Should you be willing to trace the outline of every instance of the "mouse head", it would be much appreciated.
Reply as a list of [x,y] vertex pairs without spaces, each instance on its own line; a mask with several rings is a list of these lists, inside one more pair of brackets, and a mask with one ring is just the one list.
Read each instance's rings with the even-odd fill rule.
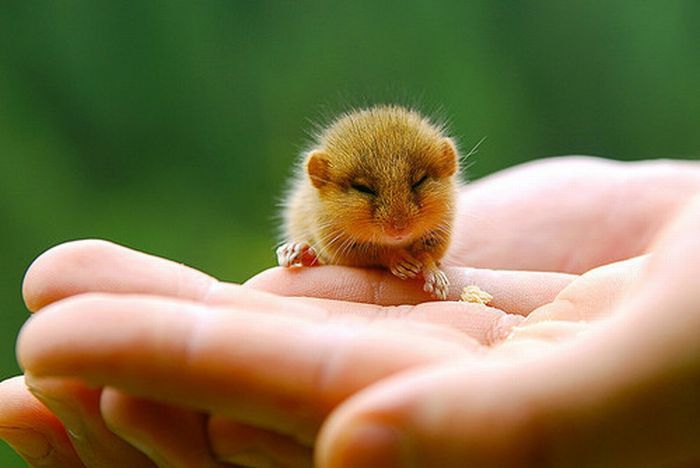
[[319,194],[321,221],[359,241],[393,245],[408,244],[425,233],[433,231],[447,235],[451,226],[457,187],[458,153],[452,140],[443,134],[442,128],[433,124],[416,112],[397,106],[381,106],[346,114],[336,121],[320,136],[317,148],[308,153],[305,166],[309,179]]

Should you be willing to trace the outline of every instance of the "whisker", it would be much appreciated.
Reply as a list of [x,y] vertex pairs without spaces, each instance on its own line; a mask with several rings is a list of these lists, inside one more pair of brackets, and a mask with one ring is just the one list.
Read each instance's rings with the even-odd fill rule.
[[480,146],[487,138],[487,136],[485,136],[480,139],[472,149],[466,154],[460,158],[462,162],[466,161],[469,157],[477,153]]

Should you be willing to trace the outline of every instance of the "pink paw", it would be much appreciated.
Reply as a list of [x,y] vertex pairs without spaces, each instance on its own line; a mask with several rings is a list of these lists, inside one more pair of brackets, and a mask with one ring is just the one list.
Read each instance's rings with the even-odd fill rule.
[[423,289],[434,297],[441,300],[446,300],[449,289],[449,281],[444,273],[441,270],[435,269],[424,272],[424,279],[425,281]]
[[307,242],[290,242],[279,246],[276,252],[279,266],[285,267],[304,266],[311,266],[318,263],[318,259],[314,250]]
[[398,254],[389,267],[391,273],[401,279],[415,278],[421,272],[423,265],[421,261],[415,258],[407,252],[403,252]]

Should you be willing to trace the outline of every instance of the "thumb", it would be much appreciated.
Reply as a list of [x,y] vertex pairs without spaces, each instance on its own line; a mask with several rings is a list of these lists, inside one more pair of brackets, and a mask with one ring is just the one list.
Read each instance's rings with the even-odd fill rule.
[[612,317],[592,324],[589,332],[570,342],[551,345],[546,352],[506,361],[503,354],[488,355],[479,363],[454,361],[397,375],[369,388],[344,403],[329,417],[320,434],[316,453],[319,466],[554,466],[575,464],[581,466],[681,466],[700,461],[700,425],[700,295],[697,286],[700,270],[700,197],[694,198],[661,235],[639,281],[616,307]]

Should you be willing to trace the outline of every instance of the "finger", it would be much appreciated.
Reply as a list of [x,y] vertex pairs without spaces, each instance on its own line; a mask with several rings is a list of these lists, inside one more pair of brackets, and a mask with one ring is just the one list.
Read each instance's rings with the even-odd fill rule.
[[[579,466],[695,466],[686,462],[698,460],[697,441],[697,385],[689,387],[686,379],[668,379],[661,385],[648,385],[641,380],[612,392],[583,378],[608,380],[599,373],[584,373],[581,379],[571,376],[580,373],[579,362],[574,360],[565,365],[528,366],[520,372],[510,366],[505,373],[468,365],[426,369],[385,382],[351,399],[329,418],[317,440],[316,461],[318,465],[331,468],[342,466],[477,466],[481,467],[518,466],[564,466],[572,460]],[[516,389],[511,385],[514,379],[519,383]]]
[[[436,302],[425,303],[419,306],[385,309],[369,304],[350,304],[334,300],[326,301],[313,298],[299,298],[293,301],[247,287],[219,282],[205,274],[176,263],[135,251],[105,241],[85,240],[60,245],[40,256],[29,269],[24,282],[24,292],[28,307],[35,309],[67,297],[88,292],[139,293],[177,297],[212,304],[223,304],[277,314],[281,313],[324,320],[329,315],[358,315],[368,318],[392,317],[441,325],[459,330],[485,344],[490,344],[504,337],[519,320],[498,310],[468,305],[458,306]],[[308,269],[300,276],[283,269],[270,270],[252,281],[253,287],[272,288],[281,285],[275,292],[287,294],[305,294],[299,288],[307,287],[307,294],[389,304],[422,301],[428,297],[417,282],[403,282],[384,272],[340,267],[328,267],[332,273],[319,275],[321,268]],[[550,301],[572,278],[567,275],[519,272],[498,272],[462,269],[453,276],[454,283],[459,282],[481,284],[496,297],[492,305],[515,314],[525,314],[540,304]]]
[[206,432],[206,416],[199,413],[165,404],[131,396],[111,388],[105,388],[101,395],[101,410],[105,421],[112,431],[147,455],[157,466],[180,467],[186,468],[190,467],[213,468],[227,466],[214,460],[209,448]]
[[218,459],[246,466],[274,466],[297,467],[309,467],[313,466],[312,450],[308,445],[304,445],[290,437],[241,423],[227,418],[213,416],[209,418],[208,429],[208,434],[212,449]]
[[30,391],[39,400],[61,421],[80,459],[86,466],[113,467],[152,467],[153,465],[143,454],[117,436],[107,428],[101,416],[99,406],[101,389],[89,388],[80,381],[75,379],[41,378],[28,374],[25,378]]
[[146,254],[102,240],[81,240],[65,243],[50,249],[38,257],[28,269],[23,282],[23,294],[25,302],[30,311],[36,311],[45,306],[58,300],[78,294],[90,292],[137,293],[160,295],[199,300],[207,297],[218,282],[208,275],[175,262]]
[[350,399],[330,417],[318,439],[318,464],[330,467],[375,463],[398,464],[403,461],[440,466],[525,466],[558,465],[574,459],[580,466],[690,466],[700,458],[698,421],[700,417],[700,300],[696,285],[700,272],[700,196],[692,201],[658,241],[641,277],[615,309],[613,316],[573,343],[558,347],[555,353],[513,365],[501,360],[474,366],[474,362],[446,365],[397,376]]
[[[422,279],[410,280],[400,280],[384,270],[361,269],[337,266],[326,266],[306,269],[293,269],[275,268],[264,271],[246,282],[247,286],[286,296],[308,296],[347,301],[385,305],[416,304],[431,300],[431,296],[422,290]],[[450,282],[449,300],[459,300],[463,287],[469,285],[477,285],[494,296],[491,306],[512,314],[526,315],[536,308],[552,301],[557,294],[576,277],[567,274],[540,272],[500,271],[466,268],[449,268],[444,270]]]
[[27,390],[23,377],[19,376],[0,382],[0,439],[6,441],[31,467],[76,468],[84,466],[78,457],[61,422],[40,402]]
[[[23,287],[25,301],[31,311],[61,299],[86,292],[139,293],[176,297],[215,304],[233,304],[258,307],[264,303],[276,308],[278,303],[271,296],[241,288],[237,285],[219,282],[206,274],[174,262],[139,252],[104,241],[86,240],[67,243],[51,249],[36,260],[27,272]],[[383,271],[335,267],[292,269],[271,269],[250,280],[246,285],[287,296],[312,296],[359,302],[368,302],[385,305],[415,304],[432,299],[422,289],[420,281],[402,281]],[[463,286],[475,283],[494,296],[493,306],[510,313],[525,315],[535,308],[551,301],[574,277],[553,273],[518,272],[465,269],[452,269],[447,271],[452,285],[450,297],[455,300],[459,298]],[[331,311],[337,310],[337,303],[316,305]],[[303,306],[294,309],[294,313],[303,313]]]
[[195,303],[157,297],[81,296],[56,303],[28,321],[19,337],[18,356],[24,368],[39,376],[73,376],[98,385],[112,386],[138,396],[177,403],[211,413],[230,417],[284,433],[312,437],[320,421],[331,407],[361,387],[400,370],[472,352],[479,346],[475,340],[445,327],[399,320],[367,320],[357,317],[320,322],[282,314],[261,314],[254,311],[209,307]]
[[[178,263],[140,252],[102,240],[80,240],[59,245],[39,256],[28,269],[23,284],[23,293],[26,305],[33,312],[45,306],[71,296],[92,292],[103,292],[129,294],[147,294],[194,300],[214,304],[234,304],[246,307],[278,307],[277,299],[273,295],[247,289],[242,290],[240,285],[220,282],[206,274]],[[288,304],[286,308],[295,313],[304,314],[305,306]]]

